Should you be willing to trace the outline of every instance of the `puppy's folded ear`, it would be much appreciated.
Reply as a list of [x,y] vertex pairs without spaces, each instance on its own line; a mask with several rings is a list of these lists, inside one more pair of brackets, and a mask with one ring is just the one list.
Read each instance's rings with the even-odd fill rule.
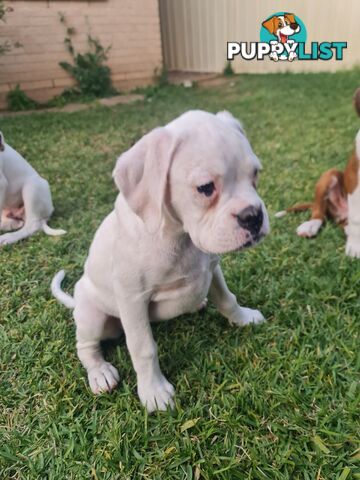
[[176,147],[176,142],[170,133],[164,128],[156,128],[142,138],[132,147],[118,158],[116,166],[113,172],[113,177],[118,188],[125,198],[130,207],[145,223],[149,231],[154,233],[161,225],[162,214],[166,191],[169,171]]
[[262,21],[262,26],[268,30],[271,34],[275,34],[277,27],[277,18],[275,15],[267,20],[263,22]]
[[297,23],[295,17],[295,15],[291,13],[284,13],[284,17],[288,19],[292,24]]
[[5,149],[5,142],[4,137],[1,131],[0,133],[0,151],[4,151]]
[[245,132],[243,127],[239,120],[236,119],[230,112],[226,111],[221,111],[216,114],[216,116],[233,127],[235,128],[243,134],[245,135]]

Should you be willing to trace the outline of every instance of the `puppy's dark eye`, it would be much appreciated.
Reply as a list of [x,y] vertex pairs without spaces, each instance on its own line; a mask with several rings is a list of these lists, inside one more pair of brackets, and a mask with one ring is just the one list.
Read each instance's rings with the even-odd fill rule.
[[207,197],[210,197],[213,193],[215,191],[215,187],[214,182],[210,182],[201,186],[197,187],[197,191],[202,194],[203,194]]

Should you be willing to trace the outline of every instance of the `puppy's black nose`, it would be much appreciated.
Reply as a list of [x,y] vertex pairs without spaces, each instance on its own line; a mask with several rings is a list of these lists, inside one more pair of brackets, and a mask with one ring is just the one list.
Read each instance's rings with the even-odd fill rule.
[[237,215],[237,219],[239,226],[245,229],[249,230],[252,235],[256,235],[259,233],[263,223],[263,212],[261,207],[257,207],[249,206],[243,210]]
[[296,30],[297,29],[299,25],[296,23],[291,23],[290,26],[293,30]]

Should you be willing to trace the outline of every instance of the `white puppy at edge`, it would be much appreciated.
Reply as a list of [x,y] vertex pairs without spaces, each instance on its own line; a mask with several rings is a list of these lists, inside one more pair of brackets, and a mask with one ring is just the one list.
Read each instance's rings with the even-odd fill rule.
[[265,320],[259,311],[239,306],[235,296],[228,289],[221,270],[217,254],[236,250],[256,244],[269,230],[268,216],[263,202],[256,192],[257,173],[261,164],[253,152],[239,122],[229,112],[221,112],[216,115],[201,111],[189,111],[162,128],[156,128],[146,135],[118,159],[113,176],[120,191],[113,210],[105,219],[95,234],[81,279],[76,283],[74,298],[60,290],[64,272],[59,272],[52,281],[52,294],[66,306],[74,309],[78,355],[87,372],[91,390],[96,393],[113,390],[120,378],[115,367],[105,361],[100,346],[100,340],[117,336],[120,325],[124,329],[127,345],[137,377],[138,395],[149,412],[173,406],[174,389],[161,372],[157,352],[150,325],[151,321],[165,320],[195,311],[205,303],[207,294],[219,311],[232,324],[240,326]]
[[48,182],[38,174],[30,164],[17,152],[10,146],[6,144],[2,133],[0,133],[0,230],[16,230],[16,231],[0,235],[0,246],[14,243],[32,235],[37,231],[42,230],[49,235],[61,235],[67,232],[63,230],[56,230],[49,227],[47,222],[54,210],[52,202],[50,190]]

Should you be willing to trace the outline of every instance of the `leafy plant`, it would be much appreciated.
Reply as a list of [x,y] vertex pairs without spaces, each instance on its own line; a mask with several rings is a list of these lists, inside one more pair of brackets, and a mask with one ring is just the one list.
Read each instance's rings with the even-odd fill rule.
[[52,107],[60,108],[64,106],[69,103],[76,102],[86,103],[91,102],[95,99],[93,95],[86,95],[82,94],[78,88],[68,88],[64,89],[62,93],[52,98],[44,105],[48,108],[54,108]]
[[64,43],[73,60],[73,64],[66,61],[60,62],[59,65],[74,78],[77,83],[78,89],[73,89],[73,93],[77,93],[82,95],[94,97],[110,96],[118,93],[112,85],[110,68],[106,65],[107,55],[111,47],[104,48],[101,44],[99,40],[88,34],[87,38],[89,51],[84,53],[76,52],[72,39],[76,32],[73,27],[68,27],[66,23],[66,19],[64,15],[60,13],[60,22],[64,24],[66,28],[66,35]]
[[156,83],[158,87],[163,87],[169,84],[168,73],[168,71],[166,67],[162,67],[161,69],[157,68],[155,68],[154,74]]
[[145,95],[146,98],[149,99],[159,95],[164,87],[171,86],[168,77],[168,70],[164,67],[160,68],[156,67],[154,71],[154,84],[145,86],[137,87],[132,91],[135,93],[139,93]]
[[19,85],[16,85],[15,89],[12,90],[8,93],[6,98],[7,102],[8,109],[12,111],[19,111],[35,109],[39,107],[39,103],[32,99],[21,89]]
[[[5,14],[13,10],[11,7],[5,6],[3,0],[0,0],[0,20],[4,22],[5,22]],[[7,52],[11,49],[11,45],[10,42],[7,41],[1,44],[0,45],[0,55],[2,55]]]
[[8,6],[5,6],[3,0],[0,0],[0,20],[5,21],[4,18],[6,13],[13,11],[13,8]]
[[223,75],[226,76],[233,76],[235,73],[233,69],[232,65],[230,61],[228,61],[223,71]]

